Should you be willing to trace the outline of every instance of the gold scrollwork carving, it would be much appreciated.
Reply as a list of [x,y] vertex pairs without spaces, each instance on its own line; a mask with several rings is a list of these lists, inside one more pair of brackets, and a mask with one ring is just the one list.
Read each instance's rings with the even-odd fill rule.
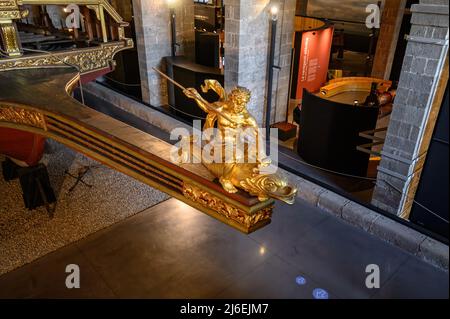
[[3,9],[17,9],[17,5],[15,1],[16,0],[4,0],[0,1],[0,8]]
[[15,0],[3,0],[1,1],[0,2],[0,7],[16,6]]
[[272,212],[272,207],[267,207],[259,211],[252,214],[248,214],[242,210],[228,203],[213,195],[209,192],[192,185],[184,183],[183,188],[183,195],[190,200],[213,210],[227,218],[239,223],[249,229],[260,222],[271,218]]
[[87,49],[82,49],[74,51],[66,51],[48,55],[42,55],[31,57],[24,57],[16,59],[10,59],[0,60],[0,70],[7,70],[19,68],[30,68],[46,66],[61,66],[66,64],[70,65],[74,65],[78,67],[81,73],[108,67],[114,56],[118,52],[129,47],[129,41],[124,43],[117,43],[110,45],[103,45],[97,48]]
[[20,51],[18,42],[17,38],[17,34],[15,26],[12,24],[0,24],[0,28],[1,38],[2,38],[4,43],[3,43],[5,51],[9,54],[13,56],[16,55],[20,55]]
[[12,10],[10,11],[0,11],[0,19],[21,19],[22,17],[20,11],[16,10]]
[[43,114],[36,111],[19,108],[13,107],[0,107],[0,121],[24,125],[42,129],[46,130],[46,125],[45,118]]

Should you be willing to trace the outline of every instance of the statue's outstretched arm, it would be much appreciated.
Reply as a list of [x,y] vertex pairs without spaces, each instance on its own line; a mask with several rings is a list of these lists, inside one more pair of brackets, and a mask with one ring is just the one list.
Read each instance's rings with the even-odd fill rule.
[[203,92],[206,93],[210,90],[212,90],[218,94],[221,100],[226,100],[227,95],[225,90],[222,86],[217,80],[208,79],[204,81],[204,85],[201,86]]
[[196,89],[192,88],[189,88],[183,91],[183,93],[189,98],[194,99],[200,108],[207,113],[210,113],[213,109],[214,111],[214,107],[202,97]]

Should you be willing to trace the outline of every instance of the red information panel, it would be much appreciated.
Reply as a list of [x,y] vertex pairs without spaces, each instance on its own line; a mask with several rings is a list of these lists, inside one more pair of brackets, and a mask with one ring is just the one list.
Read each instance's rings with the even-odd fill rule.
[[302,99],[302,93],[304,88],[311,92],[316,92],[326,83],[330,57],[334,28],[330,27],[326,29],[315,31],[304,32],[302,35],[302,42],[301,46],[298,79],[296,93],[296,99]]

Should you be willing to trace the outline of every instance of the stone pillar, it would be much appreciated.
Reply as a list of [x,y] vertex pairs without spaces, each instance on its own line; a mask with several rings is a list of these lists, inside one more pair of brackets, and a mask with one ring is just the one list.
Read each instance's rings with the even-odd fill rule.
[[372,77],[389,80],[391,72],[399,35],[404,15],[407,0],[390,0],[385,2],[381,18],[381,25],[372,71]]
[[277,53],[275,60],[282,68],[277,75],[275,72],[274,90],[278,87],[282,90],[274,96],[273,109],[282,114],[286,111],[289,80],[290,48],[292,44],[295,4],[294,0],[275,1],[261,0],[225,0],[225,90],[230,90],[236,86],[242,86],[248,88],[253,94],[248,108],[261,126],[264,124],[266,103],[268,60],[270,17],[269,11],[272,4],[277,4],[280,9],[278,22]]
[[124,20],[125,21],[131,21],[131,20],[133,16],[133,8],[132,1],[130,0],[125,0],[127,1],[121,0],[112,0],[111,3],[112,5]]
[[306,16],[307,14],[308,0],[296,0],[296,15],[301,15]]
[[448,79],[448,57],[449,21],[448,0],[421,0],[419,4],[412,6],[412,27],[408,43],[397,94],[379,168],[378,178],[373,197],[373,204],[385,210],[404,218],[408,218],[427,153],[437,117],[442,101]]
[[279,70],[275,69],[274,71],[273,100],[272,105],[271,124],[285,121],[289,100],[291,64],[291,55],[293,46],[296,0],[285,0],[280,2],[280,16],[278,20],[277,39],[275,55],[275,64],[281,68]]
[[183,55],[192,61],[195,61],[195,32],[194,25],[195,27],[194,14],[194,2],[190,0],[180,0],[180,5],[176,7],[175,11],[177,16],[176,25],[177,23],[177,41],[180,45],[177,49],[177,55]]
[[[140,71],[142,94],[143,101],[149,103],[154,106],[162,106],[168,104],[167,83],[157,73],[152,70],[152,67],[163,69],[162,58],[171,55],[171,41],[170,12],[167,1],[161,0],[133,0],[133,7],[137,40],[136,38],[136,44],[138,52]],[[176,12],[177,42],[180,46],[176,54],[194,57],[194,4],[192,0],[177,0],[175,11]]]

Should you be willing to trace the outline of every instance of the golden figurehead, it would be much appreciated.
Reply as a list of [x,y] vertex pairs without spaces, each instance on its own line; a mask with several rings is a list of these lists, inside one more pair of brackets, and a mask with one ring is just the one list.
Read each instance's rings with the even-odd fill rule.
[[[241,87],[234,88],[228,95],[217,80],[207,80],[201,87],[204,94],[211,89],[219,95],[219,101],[211,103],[205,100],[195,88],[188,88],[183,91],[186,96],[195,100],[198,105],[207,115],[203,131],[213,129],[217,126],[216,134],[208,141],[212,152],[222,149],[219,158],[210,153],[207,159],[204,152],[202,152],[202,162],[219,180],[224,189],[230,193],[236,193],[238,189],[242,189],[264,201],[270,198],[278,199],[291,204],[294,202],[297,192],[297,188],[289,184],[286,179],[276,174],[263,174],[262,169],[267,167],[272,163],[266,155],[263,140],[260,135],[258,125],[255,119],[247,110],[247,105],[251,98],[251,93],[248,89]],[[230,146],[234,149],[242,148],[239,152],[234,152],[231,157],[226,157],[226,148]],[[247,132],[246,137],[251,136],[246,143],[242,143],[242,132]],[[215,160],[211,161],[214,156]]]

